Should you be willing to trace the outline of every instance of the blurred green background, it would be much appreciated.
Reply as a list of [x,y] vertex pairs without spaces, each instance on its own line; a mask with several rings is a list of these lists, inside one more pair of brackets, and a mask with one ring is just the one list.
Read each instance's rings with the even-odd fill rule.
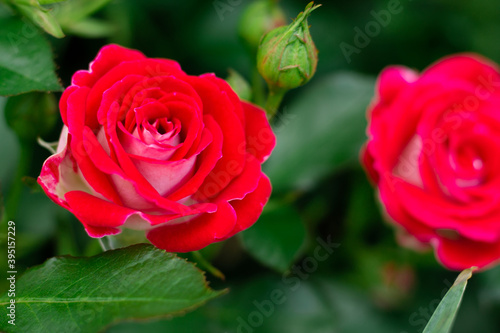
[[[123,323],[109,328],[106,332],[309,332],[313,333],[348,332],[421,332],[439,300],[454,281],[458,272],[450,272],[439,266],[431,252],[418,253],[397,246],[394,228],[384,221],[374,190],[368,182],[358,162],[359,150],[365,139],[365,110],[372,97],[376,75],[387,65],[400,64],[421,70],[442,57],[456,52],[477,52],[500,63],[500,2],[493,0],[400,0],[400,13],[390,16],[390,22],[347,59],[340,46],[342,42],[355,46],[356,29],[365,30],[367,24],[375,21],[374,14],[387,9],[390,1],[327,1],[310,16],[311,33],[319,51],[319,62],[316,76],[305,86],[288,93],[274,124],[278,140],[277,148],[264,168],[274,185],[274,193],[260,221],[253,227],[223,244],[212,245],[201,252],[226,275],[226,281],[207,275],[214,289],[229,287],[230,293],[184,316],[149,323]],[[238,23],[242,13],[252,1],[140,0],[114,0],[93,14],[93,18],[104,24],[94,30],[94,36],[85,35],[69,21],[63,27],[68,35],[62,39],[47,37],[53,49],[57,71],[64,87],[70,84],[71,76],[76,70],[85,69],[103,44],[114,43],[141,50],[148,56],[176,59],[187,73],[195,75],[212,71],[224,78],[231,67],[250,80],[254,58],[237,35]],[[67,212],[53,204],[33,183],[49,153],[30,141],[24,168],[21,202],[14,219],[17,227],[18,263],[20,270],[38,264],[55,255],[91,255],[101,252],[97,241],[87,237],[81,225]],[[453,333],[500,332],[500,267],[474,276],[470,282]],[[12,193],[21,155],[18,141],[3,119],[0,123],[0,179],[2,193],[6,199]],[[289,21],[303,10],[308,1],[279,1]],[[317,256],[318,238],[338,244],[333,252],[321,261]],[[62,122],[58,121],[42,138],[47,141],[57,141]],[[276,293],[280,294],[279,302],[271,301]],[[0,109],[5,105],[5,98],[0,98]]]

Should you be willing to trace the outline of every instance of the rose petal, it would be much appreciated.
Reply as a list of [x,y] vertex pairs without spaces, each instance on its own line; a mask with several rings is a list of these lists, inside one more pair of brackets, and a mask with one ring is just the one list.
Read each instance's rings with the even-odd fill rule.
[[88,225],[81,223],[83,224],[86,231],[90,237],[95,238],[101,238],[105,236],[109,236],[118,234],[122,231],[121,230],[117,228],[107,227],[96,227]]
[[58,195],[57,187],[60,182],[60,176],[59,167],[62,161],[65,157],[67,153],[66,150],[60,152],[51,156],[44,162],[40,175],[37,179],[37,181],[41,186],[44,191],[49,197],[53,201],[63,207],[69,210],[69,208],[63,197]]
[[500,242],[498,241],[490,243],[473,241],[465,238],[461,238],[456,240],[447,239],[443,239],[436,240],[436,255],[438,259],[443,265],[449,269],[458,270],[462,270],[469,267],[475,266],[483,270],[496,265],[500,262]]
[[110,44],[101,48],[95,59],[91,62],[89,71],[79,71],[74,74],[72,78],[72,84],[78,86],[85,86],[90,87],[94,85],[96,81],[110,70],[119,64],[125,61],[132,61],[146,58],[141,52],[123,47],[115,44]]
[[71,154],[74,159],[78,169],[79,169],[87,182],[94,190],[105,198],[113,202],[119,203],[120,199],[109,179],[106,175],[100,172],[92,162],[89,155],[93,153],[86,150],[84,141],[85,115],[84,111],[86,98],[88,94],[88,88],[82,88],[75,91],[68,99],[67,117],[68,125],[68,130],[71,140],[68,141],[71,150]]
[[[110,142],[115,153],[121,170],[123,171],[124,177],[112,177],[114,184],[117,188],[125,205],[133,205],[133,199],[137,197],[157,205],[162,209],[168,210],[174,213],[185,211],[187,207],[175,201],[163,198],[149,182],[141,174],[129,156],[124,150],[119,141],[116,128],[109,125],[106,131],[110,138]],[[118,103],[114,103],[111,108],[108,114],[108,123],[112,124],[116,124],[119,107]],[[129,200],[125,201],[127,197]]]
[[485,58],[475,54],[464,54],[460,55],[455,55],[441,59],[427,68],[422,74],[422,77],[426,79],[431,76],[433,80],[437,77],[446,82],[449,82],[453,80],[463,80],[478,85],[482,85],[492,79],[499,83],[499,73],[498,66],[493,62]]
[[264,110],[249,103],[242,102],[246,123],[245,127],[246,139],[246,150],[255,157],[262,163],[269,157],[276,143],[276,139],[268,121]]
[[[261,165],[250,153],[242,173],[231,181],[231,183],[213,199],[215,202],[222,201],[228,201],[237,199],[241,200],[249,193],[254,191],[258,185],[262,176]],[[194,197],[202,201],[202,198],[207,199],[202,193],[197,193]],[[229,164],[228,166],[228,174],[231,170]]]
[[[245,131],[226,93],[222,92],[214,83],[207,79],[189,76],[185,80],[191,84],[197,91],[203,102],[203,110],[204,114],[211,115],[222,131],[223,136],[222,157],[212,171],[214,177],[218,177],[220,182],[218,185],[218,191],[222,190],[233,179],[229,177],[221,178],[220,174],[226,174],[225,167],[230,162],[238,165],[239,170],[238,175],[243,170],[245,162],[246,148]],[[208,185],[201,185],[202,188]]]
[[[169,196],[168,199],[175,201],[177,201],[187,197],[193,194],[198,190],[209,174],[213,175],[211,173],[214,167],[220,159],[222,155],[221,151],[222,147],[223,137],[221,129],[212,117],[207,115],[208,116],[204,116],[204,123],[206,127],[212,135],[212,142],[199,155],[196,170],[191,179],[190,179],[180,188]],[[215,190],[210,186],[204,187],[206,197],[215,195],[219,191],[219,187],[217,184]]]
[[376,161],[373,157],[370,152],[370,143],[368,143],[361,149],[360,158],[361,162],[370,180],[374,185],[378,183],[379,181],[379,174],[376,168]]
[[[498,227],[498,220],[496,217],[500,212],[498,209],[498,204],[494,205],[489,202],[486,206],[476,205],[464,205],[459,202],[449,201],[437,196],[426,193],[424,190],[400,180],[401,181],[394,181],[392,191],[386,186],[382,192],[381,188],[381,198],[386,206],[393,205],[397,202],[403,207],[406,212],[416,220],[430,228],[435,229],[450,229],[455,231],[466,237],[480,241],[493,241],[500,238],[500,231]],[[401,222],[397,216],[394,217],[396,221]],[[492,214],[493,210],[497,213]],[[469,222],[473,219],[474,223]]]
[[379,76],[376,86],[378,87],[378,95],[377,103],[383,104],[387,106],[391,104],[401,91],[407,87],[410,83],[414,82],[418,79],[419,75],[414,71],[408,68],[401,66],[392,66],[384,69]]
[[188,222],[172,225],[161,226],[148,232],[147,237],[156,247],[163,249],[169,252],[185,252],[196,251],[214,242],[222,239],[230,232],[234,229],[236,221],[236,214],[232,206],[226,202],[222,202],[217,205],[218,207],[216,213],[208,213],[202,214]]
[[82,191],[70,191],[65,194],[65,198],[72,212],[80,221],[86,225],[97,227],[119,227],[125,222],[127,218],[136,213],[136,211],[98,198]]
[[125,76],[132,75],[136,75],[143,76],[145,81],[152,77],[158,77],[158,82],[161,82],[163,76],[174,75],[182,77],[184,74],[177,63],[173,61],[165,59],[151,59],[147,58],[137,61],[121,62],[107,72],[98,79],[91,88],[87,102],[86,111],[89,114],[95,113],[99,108],[104,92],[111,87],[117,82],[121,81]]
[[[200,75],[200,77],[204,78],[218,86],[220,90],[226,94],[234,107],[233,111],[237,116],[240,120],[242,125],[249,120],[244,113],[244,104],[250,104],[239,100],[240,99],[228,83],[224,80],[215,76],[216,75],[212,73],[207,73],[209,74]],[[263,110],[261,111],[265,114]]]
[[236,213],[237,217],[237,222],[235,227],[229,234],[224,237],[224,239],[231,237],[237,233],[250,227],[257,221],[265,205],[269,199],[272,190],[270,181],[263,173],[257,187],[254,191],[245,196],[242,200],[234,200],[230,202]]
[[195,170],[196,156],[189,158],[191,159],[164,162],[158,161],[145,160],[142,158],[136,158],[132,157],[133,162],[137,168],[137,169],[156,190],[162,196],[167,196],[183,185],[185,183],[191,178]]

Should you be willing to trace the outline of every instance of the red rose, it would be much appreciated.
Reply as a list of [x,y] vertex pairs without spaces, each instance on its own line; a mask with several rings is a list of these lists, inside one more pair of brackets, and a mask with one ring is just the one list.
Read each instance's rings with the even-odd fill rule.
[[221,241],[251,226],[258,218],[271,193],[270,181],[261,171],[261,165],[270,154],[275,144],[275,138],[263,110],[251,104],[241,101],[226,82],[212,74],[191,76],[184,73],[177,62],[171,60],[146,58],[142,53],[115,45],[109,45],[102,48],[88,71],[78,71],[61,97],[60,108],[64,126],[56,154],[46,159],[38,180],[45,191],[54,202],[69,210],[80,220],[91,237],[100,237],[119,233],[121,227],[146,230],[148,239],[157,247],[174,252],[184,252],[198,250],[214,242]]
[[458,55],[441,60],[420,74],[403,67],[388,67],[379,77],[376,97],[369,109],[368,142],[362,159],[369,175],[378,188],[381,200],[389,216],[409,234],[422,243],[432,245],[440,262],[448,268],[460,270],[473,266],[484,268],[498,263],[500,259],[500,78],[498,67],[493,63],[476,55]]

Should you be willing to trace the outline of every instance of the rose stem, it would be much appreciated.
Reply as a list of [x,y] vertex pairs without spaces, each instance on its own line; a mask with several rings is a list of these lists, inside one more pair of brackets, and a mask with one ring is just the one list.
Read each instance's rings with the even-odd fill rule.
[[216,268],[209,262],[203,257],[199,251],[193,251],[192,253],[195,260],[203,267],[214,276],[222,280],[226,280],[224,275],[220,270]]
[[252,74],[252,88],[253,100],[255,104],[260,106],[264,106],[265,100],[264,91],[264,87],[262,78],[255,65]]
[[272,88],[269,92],[269,93],[265,107],[266,112],[269,120],[272,120],[276,114],[281,103],[286,92],[287,91],[282,89],[278,89],[274,90]]
[[[114,248],[112,244],[112,242],[109,236],[104,236],[106,237],[100,238],[98,238],[99,243],[104,252],[108,251],[109,250],[113,250]],[[102,238],[105,238],[106,241],[105,243],[104,239]],[[107,242],[108,245],[106,245],[106,242]]]

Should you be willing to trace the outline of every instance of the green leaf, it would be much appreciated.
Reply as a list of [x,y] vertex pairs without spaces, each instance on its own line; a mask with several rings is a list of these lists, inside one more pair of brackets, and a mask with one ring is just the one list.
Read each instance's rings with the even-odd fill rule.
[[67,1],[68,0],[38,0],[38,3],[42,5],[44,5],[56,3]]
[[73,22],[66,26],[65,25],[65,31],[74,35],[86,38],[100,38],[107,37],[111,35],[116,31],[116,27],[112,24],[102,20],[90,18],[87,18],[80,21]]
[[54,71],[54,66],[50,47],[48,43],[42,36],[36,27],[19,19],[14,17],[0,19],[0,56],[0,95],[4,96],[11,95],[15,95],[31,91],[60,91],[61,87]]
[[[207,301],[224,293],[224,291],[214,291],[208,287],[202,272],[186,261],[150,245],[139,244],[127,248],[111,251],[89,258],[61,257],[52,258],[43,264],[28,270],[16,282],[16,317],[15,326],[8,324],[9,317],[5,315],[0,316],[0,330],[7,332],[52,332],[98,332],[110,324],[125,320],[140,319],[181,314],[203,304]],[[0,306],[5,309],[9,302],[7,293],[0,298]]]
[[346,284],[340,284],[331,278],[334,274],[327,276],[318,276],[317,273],[307,274],[301,266],[301,273],[308,277],[304,280],[298,276],[252,275],[251,279],[231,286],[231,291],[226,297],[220,298],[185,316],[151,323],[134,323],[120,324],[109,329],[106,333],[133,333],[137,332],[160,333],[172,332],[235,333],[346,333],[377,333],[400,332],[401,325],[376,307],[368,294],[363,294]]
[[40,6],[37,1],[30,0],[19,2],[14,3],[16,7],[21,14],[29,19],[48,33],[57,38],[65,37],[58,22],[52,15],[49,10]]
[[63,28],[69,27],[75,24],[75,22],[81,21],[100,9],[110,2],[112,0],[69,0],[59,6],[54,14],[57,19]]
[[298,214],[292,207],[287,205],[277,207],[267,206],[257,223],[240,234],[243,245],[255,259],[267,266],[281,272],[285,272],[297,258],[306,240],[306,230],[304,224]]
[[445,333],[450,332],[457,312],[459,308],[468,280],[472,275],[473,271],[478,268],[474,267],[465,270],[460,273],[453,285],[443,298],[433,314],[423,332],[424,333]]
[[311,83],[291,105],[284,105],[283,115],[276,115],[277,121],[275,128],[277,139],[277,144],[269,160],[264,166],[264,170],[270,178],[275,191],[282,191],[296,189],[307,190],[328,175],[343,166],[353,163],[358,164],[359,151],[366,138],[365,134],[366,122],[365,116],[367,107],[374,93],[374,78],[352,73],[345,72],[328,76]]
[[37,139],[37,143],[42,147],[46,148],[51,154],[56,154],[59,143],[58,141],[52,142],[47,142],[41,138],[39,136]]

